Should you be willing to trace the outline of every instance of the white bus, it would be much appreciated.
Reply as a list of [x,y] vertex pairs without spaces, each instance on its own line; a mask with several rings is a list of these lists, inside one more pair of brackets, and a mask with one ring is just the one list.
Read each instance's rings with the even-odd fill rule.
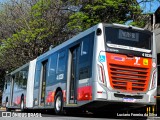
[[[83,107],[86,109],[95,110],[98,108],[111,107],[115,107],[123,109],[125,105],[127,108],[147,106],[156,104],[157,86],[157,75],[156,60],[157,56],[156,51],[156,47],[154,35],[152,32],[136,27],[117,24],[108,24],[100,23],[92,27],[61,44],[38,57],[24,67],[20,68],[9,74],[10,78],[9,80],[11,84],[6,83],[2,102],[9,109],[21,108],[21,110],[26,109],[49,109],[54,108],[56,113],[60,115],[63,111],[63,108],[71,107]],[[28,80],[24,82],[26,86],[25,89],[21,90],[21,83],[22,78],[27,78],[27,73],[20,75],[21,71],[26,71],[28,71]],[[21,79],[15,77],[18,72]]]

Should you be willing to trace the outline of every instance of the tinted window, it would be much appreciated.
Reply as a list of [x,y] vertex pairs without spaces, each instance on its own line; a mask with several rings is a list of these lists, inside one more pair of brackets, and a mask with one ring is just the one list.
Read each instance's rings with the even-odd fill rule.
[[17,91],[18,89],[19,82],[18,77],[19,79],[19,73],[18,72],[13,76],[14,80],[14,91]]
[[89,34],[88,36],[84,37],[81,44],[81,58],[83,58],[79,61],[82,62],[88,61],[89,55],[88,56],[89,52],[89,48],[90,46],[89,47],[90,42],[89,44],[90,39],[89,36],[90,38]]
[[10,76],[6,76],[5,79],[5,83],[4,90],[7,90],[4,92],[10,92],[11,81]]
[[24,89],[26,89],[27,85],[28,73],[28,71],[29,67],[27,67],[23,69],[19,72],[19,86]]
[[147,49],[151,49],[151,44],[152,34],[148,32],[134,31],[136,30],[128,29],[116,28],[110,27],[106,27],[105,30],[107,44],[108,43],[114,44],[127,46],[140,48]]
[[57,54],[55,53],[52,55],[51,56],[49,60],[49,70],[47,80],[47,84],[52,84],[54,81],[56,77],[56,73],[57,59]]
[[56,80],[64,80],[65,76],[66,60],[66,58],[65,51],[61,51],[58,55],[57,65],[56,76]]
[[39,87],[40,78],[41,70],[41,63],[39,61],[36,66],[35,78],[34,87]]
[[58,56],[58,62],[57,73],[63,73],[65,70],[65,51],[63,51],[59,53]]
[[79,60],[79,79],[83,79],[91,77],[92,71],[91,73],[92,69],[92,62],[93,52],[94,38],[95,32],[94,32],[92,33],[91,33],[81,39],[82,43],[81,41],[81,52]]
[[79,75],[79,79],[82,79],[89,78],[89,67],[82,67],[80,70]]
[[14,83],[14,90],[16,91],[24,89],[26,89],[27,85],[28,74],[29,66],[28,66],[24,68],[19,71],[13,75],[12,75]]

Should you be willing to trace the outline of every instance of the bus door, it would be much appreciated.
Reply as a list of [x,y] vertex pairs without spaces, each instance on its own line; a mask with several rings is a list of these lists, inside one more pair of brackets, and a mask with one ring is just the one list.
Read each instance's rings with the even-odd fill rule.
[[41,92],[40,96],[41,94],[40,99],[40,106],[44,106],[45,104],[45,100],[46,86],[47,72],[47,65],[48,61],[46,60],[47,61],[43,61],[42,64],[42,74],[41,78],[43,78],[40,80],[43,80],[39,83],[41,83],[40,87],[41,86],[40,88],[42,89],[40,90]]
[[79,45],[76,46],[71,48],[70,51],[70,64],[71,62],[70,67],[71,65],[70,74],[69,89],[69,104],[76,104],[77,102],[77,89],[78,85],[77,87],[78,83],[78,65],[79,57],[80,49]]

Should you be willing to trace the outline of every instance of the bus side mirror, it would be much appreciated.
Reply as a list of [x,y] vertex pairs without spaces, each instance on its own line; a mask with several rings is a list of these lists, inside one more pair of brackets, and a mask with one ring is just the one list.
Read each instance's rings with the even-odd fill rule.
[[97,34],[98,36],[102,34],[102,31],[99,27],[96,32],[96,36]]

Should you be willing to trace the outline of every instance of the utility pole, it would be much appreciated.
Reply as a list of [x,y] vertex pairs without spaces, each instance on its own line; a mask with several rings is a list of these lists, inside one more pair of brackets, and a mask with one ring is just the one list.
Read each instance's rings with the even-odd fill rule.
[[155,27],[155,23],[156,21],[155,13],[153,15],[153,21],[152,28],[154,31]]

